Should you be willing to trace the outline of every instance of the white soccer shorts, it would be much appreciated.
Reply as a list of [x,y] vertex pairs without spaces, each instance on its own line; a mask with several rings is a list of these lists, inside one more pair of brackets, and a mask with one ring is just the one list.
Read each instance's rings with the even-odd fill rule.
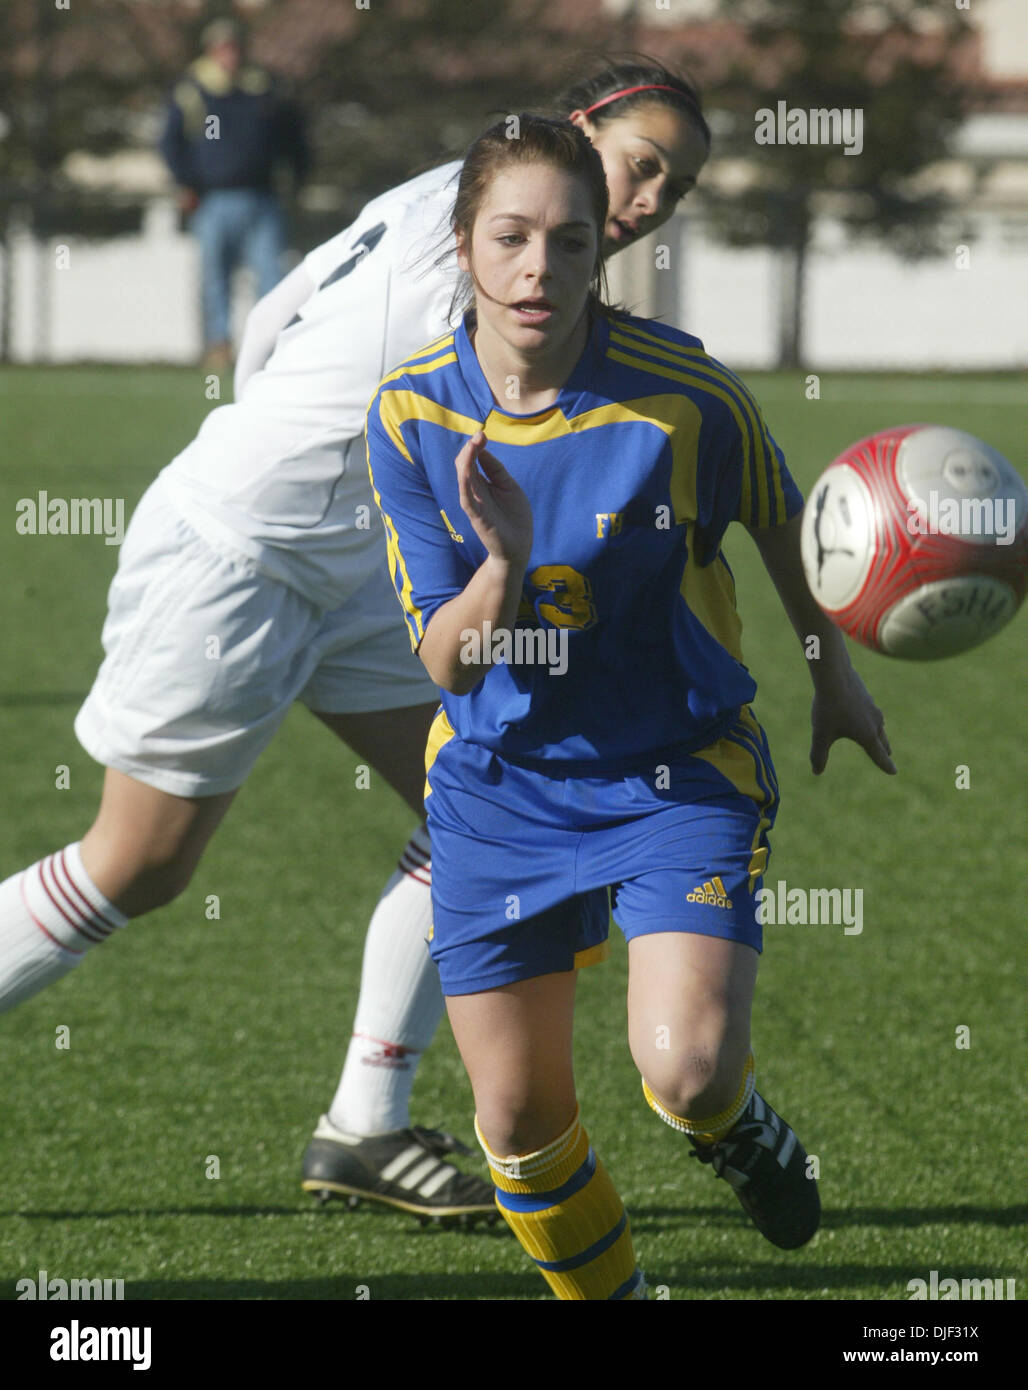
[[341,607],[326,613],[291,588],[261,574],[247,556],[218,553],[177,514],[156,482],[140,500],[122,545],[102,635],[105,657],[91,691],[76,718],[75,731],[83,747],[97,761],[163,791],[185,797],[211,795],[239,788],[296,699],[322,713],[352,713],[403,708],[438,700],[438,691],[413,653],[387,570],[384,540],[380,551],[364,549],[361,562],[368,575]]

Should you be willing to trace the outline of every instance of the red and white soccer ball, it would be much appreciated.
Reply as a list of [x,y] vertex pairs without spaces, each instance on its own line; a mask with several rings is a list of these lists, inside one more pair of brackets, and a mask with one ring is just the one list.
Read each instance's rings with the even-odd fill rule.
[[875,651],[905,659],[928,660],[957,654],[990,638],[1014,616],[1028,589],[1028,489],[1011,464],[993,448],[963,431],[934,425],[912,425],[884,430],[849,447],[821,475],[806,501],[801,534],[802,560],[810,590],[824,611],[850,636]]

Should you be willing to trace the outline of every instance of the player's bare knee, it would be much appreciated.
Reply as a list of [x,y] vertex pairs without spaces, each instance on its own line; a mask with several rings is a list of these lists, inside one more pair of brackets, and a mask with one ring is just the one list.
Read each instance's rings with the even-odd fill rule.
[[147,866],[137,881],[138,885],[145,890],[153,902],[154,908],[168,905],[183,893],[191,881],[195,864],[177,859],[173,859],[168,862]]
[[708,1049],[692,1049],[685,1053],[654,1061],[641,1071],[648,1085],[672,1113],[684,1116],[698,1115],[697,1106],[702,1104],[716,1082],[717,1073],[716,1058]]
[[666,1058],[652,1058],[640,1070],[649,1087],[671,1113],[684,1117],[705,1118],[715,1114],[730,1105],[738,1089],[748,1050],[730,1042],[722,1045],[696,1044]]
[[506,1107],[494,1103],[484,1111],[480,1110],[477,1118],[480,1131],[491,1152],[499,1158],[536,1152],[559,1137],[564,1118],[554,1119],[555,1113],[549,1106]]
[[118,908],[128,916],[134,918],[168,905],[176,899],[189,886],[195,866],[191,859],[172,857],[122,867],[118,888],[107,894]]

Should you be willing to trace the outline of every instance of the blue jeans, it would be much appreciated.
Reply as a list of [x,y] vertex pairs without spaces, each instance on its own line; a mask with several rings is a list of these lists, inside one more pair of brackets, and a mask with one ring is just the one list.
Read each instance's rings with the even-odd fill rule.
[[256,273],[258,297],[265,295],[278,283],[281,275],[281,258],[285,245],[284,218],[274,194],[248,189],[225,189],[205,192],[191,222],[191,230],[200,242],[202,267],[204,335],[207,344],[228,342],[230,338],[230,290],[233,271],[243,262]]

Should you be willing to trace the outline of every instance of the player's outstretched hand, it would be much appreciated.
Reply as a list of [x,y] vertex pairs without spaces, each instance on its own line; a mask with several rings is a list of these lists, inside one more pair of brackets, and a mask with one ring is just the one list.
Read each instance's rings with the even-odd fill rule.
[[464,445],[455,460],[458,478],[460,502],[476,533],[490,555],[513,564],[527,565],[533,538],[533,519],[528,498],[516,481],[496,458],[485,449],[486,437],[480,430]]
[[874,702],[856,671],[848,663],[828,678],[819,680],[815,688],[812,709],[812,740],[810,756],[812,769],[817,776],[825,770],[831,744],[841,738],[849,738],[861,746],[875,764],[888,774],[895,774],[897,770],[891,758],[891,748],[884,726],[884,716]]

